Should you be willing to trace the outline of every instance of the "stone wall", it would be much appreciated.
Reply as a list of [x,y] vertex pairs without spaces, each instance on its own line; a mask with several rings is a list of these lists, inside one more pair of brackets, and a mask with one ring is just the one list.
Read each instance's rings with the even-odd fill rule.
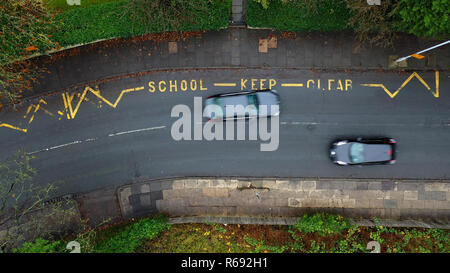
[[172,217],[183,216],[251,216],[274,217],[294,217],[309,212],[316,212],[320,211],[337,213],[354,218],[369,218],[374,217],[394,219],[435,219],[446,220],[450,215],[450,181],[404,181],[348,179],[315,179],[245,178],[221,178],[193,177],[191,178],[182,178],[146,181],[124,186],[118,189],[118,197],[122,215],[125,219],[142,216],[146,214],[158,212],[167,214]]

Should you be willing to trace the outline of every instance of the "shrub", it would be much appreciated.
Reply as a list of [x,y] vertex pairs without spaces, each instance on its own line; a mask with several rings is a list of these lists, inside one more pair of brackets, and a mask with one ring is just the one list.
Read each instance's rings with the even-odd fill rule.
[[106,253],[130,253],[134,251],[141,243],[143,239],[153,239],[162,231],[169,228],[169,225],[167,223],[167,219],[163,216],[159,216],[154,218],[147,218],[140,220],[136,222],[131,225],[127,225],[115,235],[109,237],[104,241],[98,243],[95,248],[95,252]]
[[363,44],[366,44],[370,46],[392,47],[397,36],[396,34],[393,20],[395,7],[393,0],[386,0],[382,1],[381,5],[367,5],[366,0],[346,0],[348,8],[351,10],[351,17],[348,22],[350,27],[354,30],[357,40]]
[[14,253],[58,253],[65,252],[64,248],[64,244],[60,241],[57,241],[51,242],[42,238],[38,238],[33,242],[26,242],[20,247],[13,250]]
[[321,213],[310,215],[303,215],[301,218],[294,226],[298,231],[305,233],[312,233],[316,232],[320,235],[323,236],[335,234],[342,232],[344,230],[351,228],[351,225],[348,220],[338,215],[333,215]]
[[450,32],[449,5],[448,0],[429,0],[425,1],[421,0],[400,0],[398,3],[398,7],[396,12],[400,18],[400,20],[397,24],[400,30],[419,36],[430,37],[437,37],[448,36]]

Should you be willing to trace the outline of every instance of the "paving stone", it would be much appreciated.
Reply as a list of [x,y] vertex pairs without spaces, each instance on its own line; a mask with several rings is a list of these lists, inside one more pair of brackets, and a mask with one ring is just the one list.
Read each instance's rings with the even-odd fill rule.
[[203,188],[202,191],[203,195],[207,197],[224,198],[228,198],[229,195],[228,190],[229,189],[223,188]]
[[356,199],[355,202],[355,207],[358,208],[369,208],[370,206],[369,199],[365,199],[365,198],[363,199]]
[[381,183],[381,189],[384,191],[390,191],[394,190],[395,184],[395,182],[391,181],[384,181],[382,182]]
[[302,189],[305,190],[315,190],[316,188],[316,181],[302,181]]
[[270,189],[275,188],[276,181],[274,180],[263,180],[263,187],[269,188]]
[[154,191],[150,193],[150,197],[152,201],[156,200],[163,199],[163,195],[162,191]]
[[432,54],[431,54],[427,56],[426,65],[428,67],[430,67],[435,68],[437,63],[436,59],[437,61],[436,55]]
[[435,205],[434,209],[437,209],[450,210],[450,201],[433,201],[435,202],[434,205]]
[[232,8],[232,13],[234,14],[238,14],[238,13],[242,14],[243,11],[243,7],[240,5],[233,5]]
[[316,184],[316,189],[330,189],[330,186],[331,182],[329,181],[317,181]]
[[237,184],[238,188],[250,188],[252,184],[252,182],[250,181],[239,180]]
[[218,188],[227,188],[228,186],[225,179],[213,179],[212,181],[211,179],[210,185],[211,187]]
[[384,208],[384,203],[382,199],[369,199],[369,207],[372,208]]
[[404,200],[418,200],[418,191],[405,191],[403,192],[404,196]]
[[381,182],[369,182],[368,186],[368,190],[382,190],[382,186]]
[[397,185],[397,189],[400,191],[416,191],[420,190],[423,186],[418,183],[414,182],[399,182]]
[[358,186],[357,182],[351,181],[345,181],[344,184],[344,190],[353,190],[357,189],[357,184]]
[[197,183],[196,187],[199,188],[211,187],[210,186],[210,180],[208,179],[197,179]]
[[154,182],[149,183],[150,191],[160,191],[162,190],[161,183],[162,182],[156,181]]
[[273,188],[283,190],[288,190],[289,188],[289,181],[287,180],[281,180],[277,179],[276,182],[275,187]]
[[140,195],[138,194],[132,194],[134,195],[130,195],[128,199],[129,199],[129,203],[134,209],[134,207],[138,207],[141,206],[140,199]]
[[141,184],[140,187],[139,193],[143,194],[146,193],[150,192],[150,188],[149,184]]
[[277,48],[278,43],[277,42],[277,36],[273,35],[269,37],[268,40],[268,46],[269,50],[271,47],[272,49]]
[[397,202],[396,200],[384,199],[383,202],[384,204],[384,208],[391,209],[397,208]]
[[444,183],[441,183],[438,182],[434,183],[428,183],[424,185],[424,190],[427,191],[441,191],[445,192],[446,191],[450,191],[450,187],[446,187],[448,186]]
[[404,199],[404,192],[400,191],[386,191],[385,195],[385,199],[402,200]]
[[429,191],[427,192],[423,191],[419,191],[418,195],[418,199],[421,200],[430,200],[445,201],[446,199],[446,192],[434,191]]
[[435,203],[440,201],[428,200],[424,200],[424,208],[427,209],[436,209],[437,205],[437,204]]
[[157,210],[161,213],[165,213],[167,214],[171,213],[169,211],[169,204],[168,200],[157,200],[156,202],[156,206]]
[[258,52],[261,53],[268,53],[268,40],[266,39],[261,39],[260,37],[259,41]]
[[178,47],[177,42],[173,41],[172,42],[168,42],[168,50],[169,54],[176,54],[178,51]]
[[398,201],[398,206],[399,208],[410,209],[423,209],[424,207],[424,201],[422,200],[408,201],[410,200],[404,200],[402,201]]
[[367,182],[358,182],[357,185],[356,189],[359,190],[368,190],[369,183]]
[[197,179],[188,179],[184,180],[184,187],[187,188],[197,188]]
[[143,194],[139,195],[139,204],[143,207],[151,207],[151,198],[149,193],[145,193],[147,194]]
[[173,185],[172,181],[163,181],[165,182],[161,182],[161,190],[169,190],[173,189]]
[[163,195],[163,199],[170,199],[175,198],[177,197],[176,192],[176,190],[164,190],[162,191]]
[[174,189],[184,189],[185,187],[185,181],[183,180],[175,180],[174,182],[173,180],[172,187]]

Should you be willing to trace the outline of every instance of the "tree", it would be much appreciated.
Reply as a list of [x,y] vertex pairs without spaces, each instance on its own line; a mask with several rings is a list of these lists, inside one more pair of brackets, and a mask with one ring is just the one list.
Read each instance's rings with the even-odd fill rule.
[[368,5],[366,0],[347,0],[347,6],[350,10],[352,15],[348,22],[355,32],[356,38],[362,45],[366,44],[371,46],[392,47],[397,34],[394,28],[393,17],[396,5],[396,3],[391,0],[385,0],[381,1],[381,5]]
[[396,12],[399,17],[399,21],[397,24],[400,30],[413,34],[417,36],[439,38],[450,35],[450,26],[449,11],[450,5],[448,0],[399,0]]
[[40,237],[52,238],[56,236],[61,236],[72,232],[72,229],[78,229],[76,213],[74,204],[72,200],[63,198],[57,199],[50,199],[55,192],[56,186],[52,183],[45,185],[39,185],[34,182],[34,177],[37,171],[31,167],[30,162],[32,157],[23,151],[18,151],[15,156],[9,159],[4,162],[0,162],[0,252],[5,251],[9,251],[16,247],[25,241],[33,240]]
[[41,0],[9,0],[0,2],[0,22],[1,26],[0,31],[0,98],[4,98],[9,102],[19,98],[21,92],[31,88],[31,81],[36,75],[30,65],[30,64],[23,61],[34,54],[52,49],[57,48],[58,44],[52,40],[50,34],[52,30],[57,24],[54,23],[51,16],[45,9]]

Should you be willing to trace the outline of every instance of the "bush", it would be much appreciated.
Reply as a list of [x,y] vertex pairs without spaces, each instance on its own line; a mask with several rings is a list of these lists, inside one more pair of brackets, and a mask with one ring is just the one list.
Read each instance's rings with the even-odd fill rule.
[[57,241],[51,242],[42,238],[38,238],[33,242],[27,242],[25,243],[20,247],[13,250],[14,253],[58,253],[65,252],[64,245],[61,241]]
[[354,30],[356,38],[359,42],[372,46],[388,47],[392,47],[397,36],[396,30],[394,24],[395,0],[385,0],[381,2],[381,5],[367,5],[367,1],[363,0],[347,0],[347,5],[352,15],[349,21],[349,26]]
[[448,0],[429,0],[425,1],[421,0],[400,0],[398,3],[398,7],[396,12],[400,18],[400,20],[397,24],[400,30],[419,36],[428,37],[435,37],[437,38],[449,35],[450,31],[449,6]]
[[280,0],[274,0],[270,1],[266,10],[260,3],[253,0],[247,2],[246,20],[248,25],[254,27],[266,27],[273,28],[285,31],[324,31],[343,30],[348,28],[347,22],[350,16],[350,13],[344,0],[325,0],[303,1],[287,1],[284,3]]
[[305,233],[312,233],[316,232],[322,236],[330,235],[339,233],[352,227],[348,220],[338,215],[332,215],[321,213],[312,215],[303,215],[301,218],[294,226],[298,231]]
[[97,244],[95,248],[95,252],[104,253],[132,253],[141,243],[143,239],[153,239],[162,231],[169,228],[167,223],[167,219],[163,216],[159,216],[155,218],[146,218],[138,221],[131,225],[126,226],[116,234]]

